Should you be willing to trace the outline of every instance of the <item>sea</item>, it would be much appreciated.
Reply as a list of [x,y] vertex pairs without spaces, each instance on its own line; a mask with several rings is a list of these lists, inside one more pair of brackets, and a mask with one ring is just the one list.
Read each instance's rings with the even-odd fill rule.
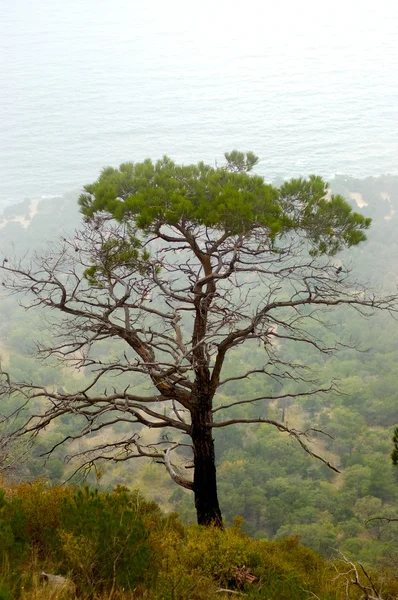
[[338,173],[361,177],[398,172],[398,3],[394,1],[251,0],[247,2],[228,0],[0,0],[0,208],[23,200],[62,194],[94,181],[103,167],[167,155],[177,161],[187,163],[203,160],[211,164],[222,164],[224,152],[234,149],[255,152],[261,158],[257,171],[268,180],[318,173],[329,179]]

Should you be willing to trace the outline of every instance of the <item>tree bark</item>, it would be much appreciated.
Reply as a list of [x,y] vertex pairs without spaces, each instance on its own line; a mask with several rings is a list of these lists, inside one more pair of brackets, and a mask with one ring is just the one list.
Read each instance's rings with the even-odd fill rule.
[[191,414],[192,429],[191,434],[193,444],[194,456],[194,487],[195,505],[197,513],[197,520],[198,524],[207,526],[212,525],[221,528],[223,527],[221,513],[218,502],[214,443],[212,435],[212,430],[209,424],[212,420],[211,403],[207,402],[207,406],[199,405]]

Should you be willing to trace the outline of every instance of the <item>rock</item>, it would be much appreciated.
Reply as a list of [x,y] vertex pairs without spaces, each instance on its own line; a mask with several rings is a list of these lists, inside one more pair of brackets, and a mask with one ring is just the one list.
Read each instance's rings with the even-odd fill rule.
[[71,593],[75,594],[75,586],[71,580],[60,575],[56,575],[43,572],[40,575],[40,581],[49,585],[50,587],[59,589],[60,590]]

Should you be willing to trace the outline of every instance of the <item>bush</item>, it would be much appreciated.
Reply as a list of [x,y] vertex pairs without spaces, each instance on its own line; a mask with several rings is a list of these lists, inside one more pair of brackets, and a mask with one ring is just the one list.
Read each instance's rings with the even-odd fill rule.
[[101,591],[115,589],[130,589],[142,580],[150,559],[150,550],[147,533],[143,523],[131,501],[130,495],[125,490],[114,493],[101,493],[86,488],[76,492],[73,498],[66,498],[61,505],[60,518],[60,529],[58,533],[58,552],[64,572],[70,573],[72,578],[80,589]]
[[[163,590],[170,590],[160,597],[165,600],[185,600],[185,598],[199,599],[213,597],[208,589],[226,588],[243,591],[251,598],[267,598],[271,600],[288,600],[309,598],[303,590],[310,589],[315,592],[327,588],[326,577],[333,574],[321,557],[299,544],[297,539],[290,539],[277,542],[255,541],[241,531],[239,524],[223,531],[218,529],[196,526],[185,527],[182,533],[174,529],[165,532],[159,542],[163,554],[158,584]],[[255,584],[243,583],[237,576],[237,571],[246,572],[256,576]],[[220,597],[214,594],[214,598]]]
[[42,479],[32,483],[23,483],[9,492],[9,494],[14,501],[19,503],[24,516],[24,522],[25,534],[38,559],[42,560],[47,559],[52,560],[55,532],[60,528],[60,512],[62,503],[68,498],[72,497],[74,492],[74,487],[53,486],[49,486]]
[[6,564],[14,568],[21,565],[28,555],[29,548],[28,539],[26,532],[26,519],[23,510],[22,503],[18,500],[7,501],[3,490],[0,490],[0,564],[4,565]]

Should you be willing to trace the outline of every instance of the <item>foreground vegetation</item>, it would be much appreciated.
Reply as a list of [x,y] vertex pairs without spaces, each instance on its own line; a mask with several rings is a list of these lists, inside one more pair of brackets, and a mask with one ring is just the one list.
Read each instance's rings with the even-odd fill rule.
[[[3,485],[0,495],[0,599],[42,600],[77,597],[91,599],[204,600],[243,597],[252,599],[287,600],[314,598],[333,600],[364,597],[364,588],[382,591],[381,599],[394,599],[398,593],[398,581],[388,572],[365,576],[358,565],[359,584],[353,585],[353,567],[343,560],[327,561],[299,543],[296,537],[279,541],[253,540],[242,532],[239,520],[224,531],[195,525],[184,527],[175,513],[164,517],[156,503],[145,501],[139,494],[120,487],[109,493],[83,488],[49,486],[39,482],[14,486]],[[40,572],[66,576],[68,582],[62,586],[53,587],[48,583],[40,583]]]

